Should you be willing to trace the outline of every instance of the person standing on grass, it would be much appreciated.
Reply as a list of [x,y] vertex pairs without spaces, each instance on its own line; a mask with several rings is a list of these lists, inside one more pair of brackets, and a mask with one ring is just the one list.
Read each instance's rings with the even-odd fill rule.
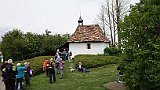
[[68,57],[69,63],[72,57],[72,52],[70,51],[68,51]]
[[1,66],[2,76],[2,80],[4,83],[5,85],[5,79],[4,81],[5,76],[5,72],[3,70],[6,66],[8,63],[8,61],[4,61],[4,62]]
[[61,53],[59,49],[57,49],[56,54],[61,56]]
[[60,56],[57,52],[57,58],[55,60],[57,72],[57,74],[60,74],[59,61],[60,63]]
[[46,68],[48,68],[49,80],[50,84],[56,81],[55,71],[54,67],[55,63],[53,62],[53,58],[51,58],[50,61],[50,63],[48,67]]
[[43,71],[46,71],[46,75],[48,78],[48,70],[47,65],[49,64],[49,60],[46,58],[43,64]]
[[4,72],[4,76],[5,86],[6,90],[15,90],[15,85],[16,73],[17,75],[16,70],[16,66],[15,66],[11,63],[13,62],[12,59],[9,59],[8,62],[4,67],[2,71]]
[[25,72],[25,78],[26,86],[29,87],[30,87],[30,80],[33,72],[31,71],[33,71],[31,67],[30,68],[30,63],[28,63],[28,67],[26,68],[24,72]]
[[62,79],[64,72],[64,61],[63,63],[62,58],[60,58],[59,66],[60,72],[60,79]]
[[18,74],[16,76],[16,90],[22,90],[22,81],[24,77],[24,70],[28,67],[27,63],[24,63],[24,66],[21,66],[21,63],[17,63],[17,68]]
[[64,60],[66,60],[67,55],[67,51],[64,49],[62,53],[63,59]]
[[120,80],[120,76],[124,75],[123,74],[121,71],[121,67],[119,66],[118,65],[117,70],[118,72],[116,76],[117,78],[117,82],[119,83],[123,81]]

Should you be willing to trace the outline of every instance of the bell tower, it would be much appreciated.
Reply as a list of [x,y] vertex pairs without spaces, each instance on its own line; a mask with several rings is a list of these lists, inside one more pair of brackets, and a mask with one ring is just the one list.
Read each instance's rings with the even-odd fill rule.
[[78,25],[81,26],[83,26],[83,20],[80,15],[78,22]]

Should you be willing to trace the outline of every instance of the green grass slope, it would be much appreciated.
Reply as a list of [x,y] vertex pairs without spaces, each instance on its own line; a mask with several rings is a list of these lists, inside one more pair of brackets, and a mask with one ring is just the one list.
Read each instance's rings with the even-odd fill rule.
[[65,68],[64,77],[63,79],[59,79],[59,77],[56,73],[56,79],[57,79],[55,83],[51,84],[49,84],[49,78],[45,76],[47,75],[44,73],[42,74],[31,78],[31,86],[26,88],[24,84],[24,90],[106,90],[106,89],[103,85],[108,82],[110,82],[116,80],[115,74],[116,76],[117,71],[116,69],[117,65],[113,64],[107,65],[101,67],[90,69],[90,72],[86,73],[80,72],[74,71],[76,72],[70,72],[69,70],[70,64],[73,64],[73,62],[70,62],[66,61],[65,64]]

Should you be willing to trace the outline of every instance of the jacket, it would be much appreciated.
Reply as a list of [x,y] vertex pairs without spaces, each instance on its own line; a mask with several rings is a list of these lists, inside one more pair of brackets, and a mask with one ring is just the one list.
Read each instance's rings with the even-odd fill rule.
[[16,79],[19,78],[23,78],[24,76],[24,71],[27,67],[27,65],[25,66],[17,66],[18,75],[17,73],[16,78]]

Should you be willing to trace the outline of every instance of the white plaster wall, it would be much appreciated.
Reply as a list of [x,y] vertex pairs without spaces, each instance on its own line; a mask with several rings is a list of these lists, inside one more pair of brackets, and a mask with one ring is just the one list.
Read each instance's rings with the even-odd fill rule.
[[91,45],[91,49],[87,49],[87,43],[69,43],[69,49],[72,53],[74,58],[75,55],[82,54],[103,54],[104,53],[103,49],[104,51],[104,48],[109,47],[109,43],[103,43],[105,42],[99,43],[92,43],[94,42],[90,43]]

